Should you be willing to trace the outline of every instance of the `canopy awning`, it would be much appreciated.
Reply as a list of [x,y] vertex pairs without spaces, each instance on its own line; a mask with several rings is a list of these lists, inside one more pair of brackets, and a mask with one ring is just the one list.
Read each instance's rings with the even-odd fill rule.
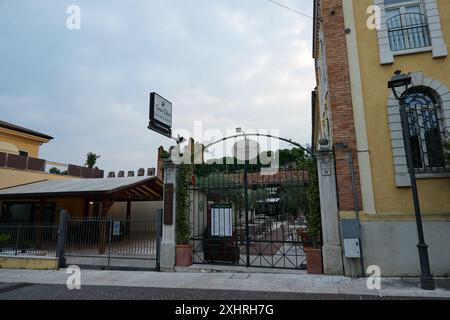
[[0,152],[6,153],[19,155],[19,151],[15,144],[0,141]]
[[163,188],[163,184],[160,178],[155,176],[151,177],[104,178],[100,179],[78,179],[56,180],[50,180],[32,183],[0,190],[0,199],[40,199],[72,197],[107,198],[116,201],[157,201],[162,200]]

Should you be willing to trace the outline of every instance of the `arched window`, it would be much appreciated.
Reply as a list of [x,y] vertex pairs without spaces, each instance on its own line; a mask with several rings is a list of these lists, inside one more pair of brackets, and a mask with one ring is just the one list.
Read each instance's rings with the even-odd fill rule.
[[410,139],[415,167],[419,172],[429,172],[438,171],[445,166],[445,162],[443,148],[443,140],[445,136],[441,106],[438,96],[430,89],[422,87],[414,87],[403,93],[402,100],[405,105],[408,118]]

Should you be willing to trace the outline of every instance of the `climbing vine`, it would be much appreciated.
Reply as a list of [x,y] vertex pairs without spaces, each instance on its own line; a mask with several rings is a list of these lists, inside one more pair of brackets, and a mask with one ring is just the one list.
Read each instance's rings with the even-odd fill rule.
[[313,241],[320,244],[321,230],[321,224],[320,201],[320,197],[317,170],[316,166],[313,160],[311,160],[306,163],[306,167],[308,172],[309,182],[306,194],[307,204],[308,208],[306,217],[308,226],[308,232]]
[[191,232],[189,214],[189,192],[188,190],[190,181],[190,177],[191,169],[189,165],[182,164],[177,174],[176,189],[176,243],[180,245],[185,245],[190,243]]

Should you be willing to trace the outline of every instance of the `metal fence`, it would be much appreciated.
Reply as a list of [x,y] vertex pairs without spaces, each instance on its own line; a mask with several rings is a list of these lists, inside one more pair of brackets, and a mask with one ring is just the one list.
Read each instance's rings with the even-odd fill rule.
[[51,223],[40,223],[6,222],[0,223],[0,255],[25,256],[37,256],[58,257],[58,266],[63,267],[73,264],[85,267],[129,269],[146,269],[159,270],[160,243],[162,228],[162,212],[158,211],[157,215],[152,219],[144,220],[128,220],[109,218],[81,218],[77,217],[71,218],[64,210],[59,216],[59,224]]
[[280,169],[276,175],[262,175],[258,172],[248,172],[247,181],[248,189],[245,188],[243,173],[234,173],[221,172],[209,173],[203,176],[196,176],[195,185],[190,186],[190,202],[194,263],[237,264],[248,266],[259,267],[293,269],[304,269],[306,265],[302,235],[306,230],[305,217],[307,213],[306,194],[309,179],[307,170],[292,170]]
[[69,220],[67,224],[67,230],[65,238],[64,256],[68,264],[75,264],[108,268],[159,269],[159,243],[161,235],[161,229],[158,216],[153,219],[141,220],[132,220],[108,218],[74,218]]
[[0,254],[19,256],[45,256],[56,257],[56,251],[58,232],[58,225],[51,223],[34,223],[32,224],[20,222],[6,222],[0,223]]

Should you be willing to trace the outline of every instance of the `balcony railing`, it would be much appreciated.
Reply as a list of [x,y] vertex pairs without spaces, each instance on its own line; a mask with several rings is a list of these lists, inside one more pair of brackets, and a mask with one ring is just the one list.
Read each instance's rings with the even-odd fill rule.
[[400,14],[387,20],[387,24],[390,46],[392,51],[398,51],[415,49],[428,47],[431,45],[430,41],[429,30],[426,18],[423,14],[415,13],[407,13],[405,14]]
[[60,164],[36,158],[0,152],[0,168],[3,167],[11,168],[21,170],[26,170],[49,173],[48,167],[65,167],[66,169],[62,170],[60,174],[76,177],[85,178],[104,178],[104,171],[97,168],[90,168],[69,164]]

